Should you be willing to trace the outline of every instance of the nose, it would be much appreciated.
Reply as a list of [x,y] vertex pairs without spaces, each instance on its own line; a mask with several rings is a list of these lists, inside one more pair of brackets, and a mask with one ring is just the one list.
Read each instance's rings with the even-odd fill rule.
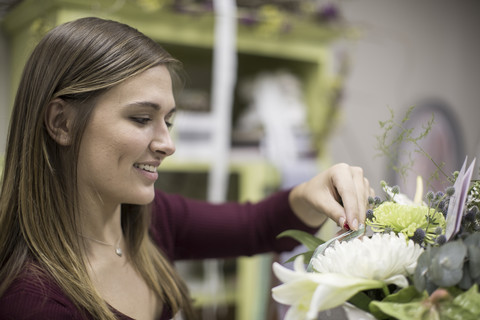
[[175,151],[175,145],[172,139],[169,131],[166,125],[163,125],[156,133],[151,142],[150,147],[151,151],[155,153],[159,153],[163,155],[168,156],[172,155]]

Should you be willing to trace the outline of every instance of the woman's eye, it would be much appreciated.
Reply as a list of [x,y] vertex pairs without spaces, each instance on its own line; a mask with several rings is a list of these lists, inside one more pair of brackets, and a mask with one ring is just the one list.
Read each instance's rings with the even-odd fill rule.
[[151,119],[147,117],[131,117],[131,119],[135,122],[139,123],[140,124],[147,124],[150,120],[151,122]]
[[173,122],[171,121],[165,121],[165,123],[168,129],[170,130],[173,126]]

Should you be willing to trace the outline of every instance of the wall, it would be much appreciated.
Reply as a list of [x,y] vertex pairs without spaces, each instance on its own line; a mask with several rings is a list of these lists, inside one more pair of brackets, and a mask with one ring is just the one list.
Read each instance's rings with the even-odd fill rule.
[[379,181],[386,176],[386,158],[374,158],[376,137],[381,132],[378,121],[388,119],[390,115],[387,107],[392,108],[400,117],[410,105],[415,105],[424,99],[432,97],[440,98],[451,106],[460,124],[465,149],[470,159],[476,155],[480,136],[480,128],[477,123],[480,118],[480,64],[478,60],[480,56],[480,38],[477,33],[480,28],[480,2],[475,0],[456,1],[442,0],[405,0],[399,1],[352,0],[340,2],[345,18],[362,32],[358,41],[346,45],[351,61],[349,75],[346,80],[344,96],[342,102],[342,118],[330,142],[330,147],[333,162],[341,161],[362,166],[373,187],[378,191]]

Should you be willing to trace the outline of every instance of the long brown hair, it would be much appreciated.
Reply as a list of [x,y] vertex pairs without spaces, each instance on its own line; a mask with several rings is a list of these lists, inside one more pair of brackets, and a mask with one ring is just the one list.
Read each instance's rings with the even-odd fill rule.
[[[17,93],[11,117],[0,199],[0,296],[4,293],[16,276],[32,261],[59,285],[78,307],[97,319],[115,319],[114,315],[95,289],[88,275],[84,259],[80,254],[82,246],[78,238],[79,221],[76,176],[78,154],[83,132],[95,105],[96,98],[110,88],[154,66],[165,65],[170,71],[174,84],[180,63],[169,55],[161,46],[132,27],[113,21],[96,18],[84,18],[58,26],[51,30],[40,42],[34,50],[25,67]],[[162,302],[175,313],[181,310],[189,320],[193,315],[186,286],[176,273],[173,267],[155,246],[148,235],[149,211],[148,206],[122,205],[122,226],[132,263]],[[61,98],[70,103],[78,110],[73,127],[72,142],[70,146],[61,146],[52,139],[45,128],[44,120],[47,106],[54,98]]]

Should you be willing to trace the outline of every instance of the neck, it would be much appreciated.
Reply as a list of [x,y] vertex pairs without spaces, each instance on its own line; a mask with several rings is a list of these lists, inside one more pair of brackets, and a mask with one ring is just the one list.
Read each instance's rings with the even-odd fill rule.
[[121,206],[120,204],[109,206],[100,201],[88,201],[88,199],[82,199],[80,202],[82,205],[80,209],[81,219],[79,229],[80,235],[88,239],[94,239],[98,241],[114,245],[116,245],[123,240],[123,234],[121,226]]
[[[80,235],[83,239],[94,242],[94,243],[109,247],[114,249],[115,253],[118,257],[122,257],[123,256],[122,241],[122,237],[120,237],[118,241],[115,243],[109,243],[89,237],[82,235]],[[93,251],[91,250],[90,250],[91,252]]]

